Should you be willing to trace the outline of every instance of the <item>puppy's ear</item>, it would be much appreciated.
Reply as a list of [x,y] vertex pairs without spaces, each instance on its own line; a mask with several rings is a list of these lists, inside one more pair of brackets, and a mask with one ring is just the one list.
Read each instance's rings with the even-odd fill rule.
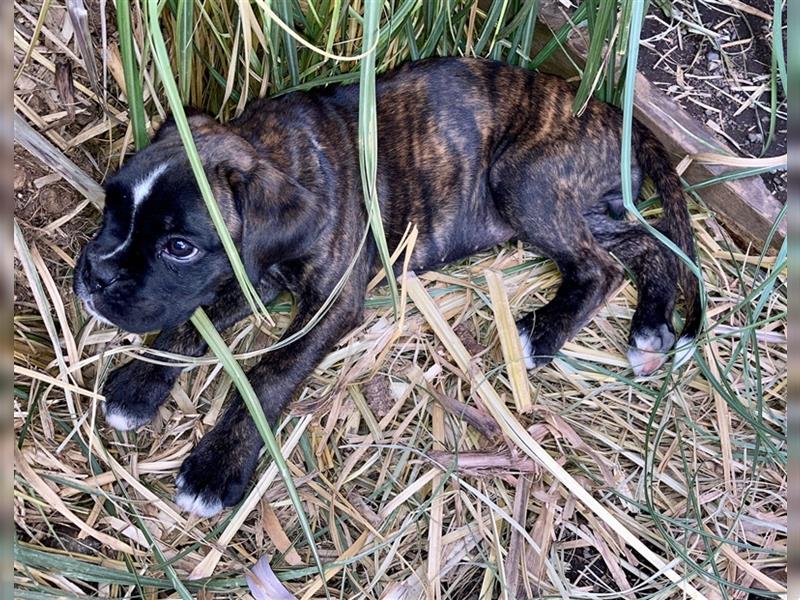
[[241,254],[247,274],[253,282],[258,282],[266,266],[300,258],[309,253],[320,235],[323,224],[319,198],[299,183],[264,161],[257,159],[248,172],[234,171],[229,177],[241,218]]
[[240,251],[247,274],[254,284],[260,280],[264,268],[270,265],[300,258],[308,253],[321,233],[323,223],[318,196],[265,160],[247,140],[214,122],[216,129],[205,130],[211,135],[195,135],[197,148],[229,229],[240,244]]
[[[210,130],[219,126],[212,116],[199,109],[191,107],[185,107],[184,111],[189,121],[190,128],[194,131]],[[169,114],[163,122],[157,128],[150,143],[155,143],[178,133],[176,123],[173,115]]]

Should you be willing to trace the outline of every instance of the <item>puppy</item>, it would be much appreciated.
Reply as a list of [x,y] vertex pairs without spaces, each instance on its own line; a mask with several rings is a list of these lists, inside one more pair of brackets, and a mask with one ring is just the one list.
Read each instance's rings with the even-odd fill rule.
[[[697,283],[683,263],[639,225],[624,220],[620,175],[621,114],[616,108],[591,100],[581,117],[571,115],[574,90],[561,79],[485,60],[449,58],[410,63],[377,81],[378,153],[377,190],[389,250],[396,247],[408,223],[416,224],[419,233],[410,268],[422,272],[510,240],[520,240],[555,261],[563,280],[553,300],[535,313],[524,314],[517,323],[528,369],[545,366],[621,282],[626,267],[636,279],[640,298],[631,324],[629,358],[636,375],[648,375],[660,366],[677,339],[671,321],[680,284],[688,311],[682,333],[689,342],[700,330],[701,314]],[[190,126],[207,175],[248,274],[266,303],[283,289],[293,293],[298,310],[285,335],[300,331],[326,300],[356,254],[366,223],[357,149],[358,87],[334,85],[252,102],[240,117],[223,126],[204,114],[190,116]],[[188,320],[197,307],[204,307],[220,331],[248,316],[249,312],[196,185],[174,123],[166,121],[149,146],[135,155],[107,182],[102,228],[78,258],[74,287],[90,314],[134,333],[161,330],[152,347],[189,356],[201,356],[207,348]],[[177,503],[187,510],[207,517],[240,500],[255,468],[262,441],[239,395],[234,396],[213,430],[204,437],[183,464],[177,479]],[[312,331],[279,351],[268,353],[248,374],[268,418],[274,425],[297,389],[342,336],[361,322],[366,284],[380,267],[374,242],[370,239],[335,303]],[[155,416],[182,369],[134,360],[112,372],[104,385],[106,421],[117,430],[129,430],[145,425]],[[694,254],[689,217],[679,181],[662,146],[638,123],[634,131],[633,187],[637,194],[644,172],[654,179],[663,200],[663,218],[656,226],[691,258]]]

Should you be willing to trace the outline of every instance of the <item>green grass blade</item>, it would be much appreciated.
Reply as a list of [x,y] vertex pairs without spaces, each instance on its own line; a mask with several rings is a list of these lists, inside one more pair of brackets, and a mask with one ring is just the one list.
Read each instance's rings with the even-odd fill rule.
[[489,8],[485,23],[484,21],[483,29],[474,47],[474,53],[478,56],[483,56],[484,49],[497,32],[497,27],[501,20],[506,8],[507,0],[494,0]]
[[408,45],[409,57],[410,59],[416,61],[421,57],[419,47],[418,49],[413,23],[410,19],[405,22],[404,31]]
[[143,96],[138,64],[136,59],[131,21],[131,9],[129,0],[117,0],[117,26],[119,38],[121,60],[123,68],[127,99],[129,108],[129,115],[133,132],[135,147],[140,150],[149,144],[143,100]]
[[[246,294],[248,289],[263,310],[262,304],[245,273],[238,254],[220,213],[207,180],[182,108],[177,87],[173,78],[168,56],[158,22],[158,0],[148,0],[150,27],[155,59],[188,157],[204,199],[241,286]],[[261,408],[260,404],[244,373],[203,311],[199,309],[192,318],[192,322],[215,354],[219,357],[240,393],[282,476],[298,513],[298,517],[308,540],[321,576],[324,574],[311,529],[287,466]]]
[[[572,24],[568,22],[564,24],[534,57],[529,66],[532,69],[536,69],[542,65],[557,50],[562,47],[572,30]],[[576,10],[571,19],[573,23],[577,25],[583,22],[587,17],[587,3],[583,2]]]
[[[305,536],[307,540],[320,576],[324,582],[324,570],[314,540],[314,535],[287,464],[281,453],[281,449],[270,427],[259,400],[242,369],[239,365],[222,338],[202,309],[198,309],[192,317],[192,322],[203,337],[212,351],[217,356],[239,392],[285,484]],[[330,596],[325,586],[326,598]]]
[[778,88],[777,59],[773,50],[773,54],[771,58],[770,83],[770,105],[768,130],[766,138],[763,143],[760,156],[764,156],[771,145],[774,138],[777,122],[778,98]]
[[621,155],[620,163],[623,200],[626,210],[632,214],[650,234],[654,236],[680,258],[697,278],[700,288],[700,298],[704,314],[706,309],[705,287],[702,274],[699,267],[676,245],[662,233],[650,225],[636,207],[632,189],[631,168],[633,117],[633,101],[635,90],[636,67],[638,58],[639,42],[644,13],[644,2],[640,0],[635,0],[632,6],[625,78],[622,108],[623,108],[623,125]]
[[192,69],[193,47],[192,41],[194,14],[194,0],[178,0],[177,4],[176,51],[178,62],[178,78],[181,96],[184,105],[188,105],[190,101]]
[[[377,53],[381,55],[392,41],[397,40],[398,36],[408,39],[409,51],[413,54],[416,48],[415,41],[413,37],[413,15],[415,10],[419,8],[418,0],[405,0],[392,15],[391,18],[380,31]],[[406,34],[399,35],[401,28],[405,30]],[[411,34],[406,33],[410,30]]]
[[[288,32],[282,31],[284,54],[289,71],[291,84],[296,85],[300,82],[297,49],[296,42]],[[289,0],[276,0],[276,11],[287,26],[291,27],[294,21],[293,17],[291,4]]]
[[539,0],[535,0],[531,8],[528,13],[525,24],[523,28],[522,41],[520,51],[522,58],[519,64],[526,68],[530,67],[531,61],[531,50],[533,42],[536,22],[537,22],[540,5]]
[[749,168],[732,170],[699,182],[689,185],[684,185],[684,190],[692,192],[730,181],[752,177],[774,172],[786,167],[774,168],[776,167],[758,167],[754,168]]
[[336,36],[338,28],[341,11],[341,4],[342,0],[334,0],[333,10],[328,35],[325,46],[326,52],[331,53]]
[[159,540],[155,539],[151,532],[147,528],[134,507],[133,512],[133,516],[136,522],[137,527],[147,541],[158,563],[163,569],[178,595],[184,600],[192,600],[193,596],[185,586],[172,565],[168,560],[161,549]]
[[375,84],[376,69],[375,64],[375,44],[379,31],[378,27],[381,3],[377,0],[368,0],[364,7],[364,33],[362,47],[366,54],[361,61],[359,97],[359,157],[362,185],[368,212],[369,224],[385,271],[391,294],[395,315],[397,315],[399,297],[397,285],[390,259],[390,254],[384,232],[379,203],[377,185],[377,114]]
[[[607,37],[617,10],[617,2],[600,2],[598,11],[594,18],[589,18],[590,28],[590,42],[585,65],[580,84],[573,103],[573,110],[574,114],[580,114],[599,83],[601,71],[605,60],[606,44]],[[591,7],[588,14],[592,15]],[[636,38],[638,45],[638,34]]]
[[774,0],[772,31],[773,40],[772,41],[772,52],[777,65],[780,78],[780,82],[785,94],[787,93],[787,83],[788,83],[786,62],[784,55],[784,50],[782,30],[783,19],[782,8],[783,3],[782,0]]
[[266,309],[246,273],[234,243],[228,231],[208,181],[194,142],[183,107],[179,91],[173,75],[168,53],[159,24],[158,0],[147,0],[149,24],[149,31],[153,48],[153,56],[179,133],[185,148],[188,159],[202,196],[232,267],[233,271],[246,298],[255,314],[266,314]]
[[440,11],[438,13],[433,21],[430,29],[426,31],[427,37],[419,53],[419,58],[427,58],[435,55],[437,47],[439,44],[444,33],[447,16],[446,12]]

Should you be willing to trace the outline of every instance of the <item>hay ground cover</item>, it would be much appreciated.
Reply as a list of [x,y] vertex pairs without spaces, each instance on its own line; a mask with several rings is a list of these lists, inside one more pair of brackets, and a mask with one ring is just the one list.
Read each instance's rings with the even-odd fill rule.
[[[625,359],[627,332],[636,302],[636,287],[627,280],[549,367],[523,377],[505,345],[511,316],[545,304],[559,284],[554,264],[513,243],[436,271],[399,278],[397,299],[385,285],[369,290],[365,323],[346,337],[307,381],[276,434],[294,481],[327,579],[323,582],[286,487],[268,455],[262,457],[252,491],[241,505],[210,520],[186,516],[173,503],[175,473],[193,446],[215,422],[233,385],[215,356],[184,360],[189,367],[154,423],[134,433],[114,433],[101,418],[102,383],[110,369],[126,360],[162,360],[166,357],[142,350],[143,339],[100,323],[83,313],[69,286],[77,252],[99,223],[100,183],[169,111],[163,75],[155,65],[148,8],[156,8],[181,102],[231,119],[252,97],[337,81],[359,81],[363,47],[364,6],[358,2],[193,2],[189,0],[93,2],[70,2],[14,2],[16,166],[14,364],[15,487],[15,597],[34,598],[108,597],[113,598],[248,598],[245,574],[263,556],[296,598],[625,598],[754,598],[786,594],[786,247],[764,251],[733,241],[702,201],[702,186],[687,189],[708,305],[706,329],[689,364],[635,381]],[[378,73],[406,59],[436,54],[489,56],[532,67],[538,63],[528,40],[536,19],[537,2],[408,2],[383,5],[373,43]],[[247,368],[279,337],[293,313],[290,298],[282,297],[268,308],[276,325],[250,318],[224,334],[231,351]],[[605,74],[596,92],[619,98],[620,78],[602,57],[584,72]],[[651,186],[645,186],[638,209],[652,221],[661,211]],[[628,4],[621,2],[609,27],[625,22]],[[553,458],[553,465],[531,458],[539,448]],[[608,512],[592,510],[582,493]],[[734,169],[728,178],[755,173]],[[779,64],[772,72],[780,91]],[[591,1],[583,10],[603,10]]]

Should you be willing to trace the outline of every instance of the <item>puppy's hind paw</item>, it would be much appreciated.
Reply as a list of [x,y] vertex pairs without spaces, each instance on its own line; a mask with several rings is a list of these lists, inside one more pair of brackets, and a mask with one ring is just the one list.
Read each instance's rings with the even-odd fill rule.
[[636,377],[649,376],[661,367],[667,361],[667,354],[672,348],[675,342],[675,335],[666,323],[659,326],[651,328],[643,328],[632,335],[631,343],[627,353],[628,359]]
[[535,370],[547,365],[552,361],[554,352],[547,353],[543,347],[548,345],[541,339],[536,339],[534,334],[528,324],[529,319],[523,319],[517,323],[518,333],[522,349],[522,356],[526,369],[531,370]]

